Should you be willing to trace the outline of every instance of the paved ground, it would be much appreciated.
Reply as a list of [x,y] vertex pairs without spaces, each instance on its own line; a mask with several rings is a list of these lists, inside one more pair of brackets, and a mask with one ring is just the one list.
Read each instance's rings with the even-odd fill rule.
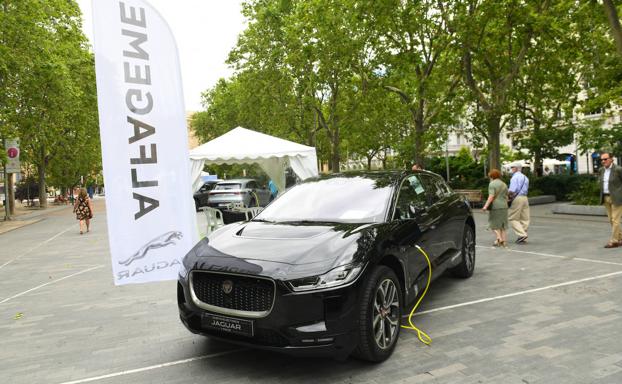
[[474,277],[465,281],[445,277],[434,283],[414,321],[434,339],[430,347],[420,343],[413,332],[404,331],[394,355],[382,365],[370,365],[351,359],[343,363],[322,359],[299,359],[221,344],[189,333],[178,320],[174,282],[113,287],[103,199],[95,200],[96,210],[92,233],[80,235],[70,207],[57,207],[34,218],[34,223],[0,234],[0,383],[285,383],[577,383],[622,383],[622,249],[602,249],[609,229],[604,217],[553,216],[547,206],[532,207],[533,223],[528,244],[504,250],[489,248],[493,236],[485,230],[485,216],[477,212],[478,231],[477,268]]

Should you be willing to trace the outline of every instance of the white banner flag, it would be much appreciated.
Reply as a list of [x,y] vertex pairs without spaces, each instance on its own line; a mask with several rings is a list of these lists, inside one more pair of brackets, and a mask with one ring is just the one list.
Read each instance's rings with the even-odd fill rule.
[[176,279],[181,259],[197,241],[196,221],[190,185],[188,142],[180,72],[176,44],[167,23],[145,0],[93,0],[94,42],[101,142],[106,193],[107,219],[114,280],[116,285]]

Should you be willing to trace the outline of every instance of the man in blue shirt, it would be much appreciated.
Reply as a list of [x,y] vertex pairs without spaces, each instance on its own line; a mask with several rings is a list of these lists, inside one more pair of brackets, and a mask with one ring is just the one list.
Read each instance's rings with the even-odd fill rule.
[[276,186],[272,180],[270,178],[268,185],[271,195],[270,201],[274,199],[278,194],[278,190]]
[[521,171],[522,167],[521,163],[515,162],[510,165],[512,175],[508,191],[510,198],[514,197],[508,210],[508,220],[510,225],[518,237],[515,242],[519,244],[526,243],[529,234],[527,233],[530,221],[530,210],[527,196],[529,185],[529,180]]

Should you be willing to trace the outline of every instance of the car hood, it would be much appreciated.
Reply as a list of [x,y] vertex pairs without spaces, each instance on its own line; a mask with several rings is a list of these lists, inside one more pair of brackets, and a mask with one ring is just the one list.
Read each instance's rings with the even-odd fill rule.
[[322,274],[335,267],[351,263],[362,263],[366,261],[376,233],[377,225],[360,224],[274,223],[252,222],[236,223],[223,227],[198,243],[184,259],[184,265],[187,270],[198,269],[224,272],[260,275],[282,280]]

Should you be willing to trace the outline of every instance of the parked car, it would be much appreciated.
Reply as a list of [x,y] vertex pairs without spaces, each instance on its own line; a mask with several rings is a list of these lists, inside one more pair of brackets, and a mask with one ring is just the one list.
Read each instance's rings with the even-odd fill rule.
[[432,280],[447,271],[463,279],[473,275],[475,264],[475,225],[468,202],[450,189],[439,175],[424,171],[413,172],[388,172],[335,174],[307,180],[290,188],[251,221],[227,225],[200,241],[183,259],[177,286],[178,306],[182,323],[192,332],[246,346],[301,355],[325,355],[344,360],[349,354],[374,362],[382,362],[390,356],[398,341],[401,319],[425,288],[428,278],[428,264],[419,247],[428,255],[432,266]]
[[271,201],[271,193],[267,186],[260,187],[257,181],[253,179],[233,179],[222,181],[217,184],[213,190],[209,191],[208,202],[208,206],[223,209],[232,203],[241,203],[246,207],[266,206]]
[[198,191],[193,194],[193,196],[197,210],[201,207],[208,205],[208,201],[209,193],[215,187],[217,183],[223,180],[207,180],[201,187]]

